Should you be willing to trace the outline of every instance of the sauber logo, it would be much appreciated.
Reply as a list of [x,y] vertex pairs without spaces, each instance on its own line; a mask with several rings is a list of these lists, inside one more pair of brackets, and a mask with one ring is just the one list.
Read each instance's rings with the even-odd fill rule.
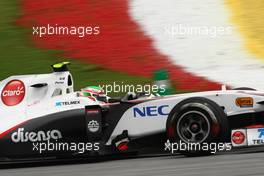
[[25,94],[25,86],[23,82],[19,80],[13,80],[9,82],[8,82],[2,91],[1,96],[2,101],[5,105],[10,106],[14,106],[18,104],[23,101]]
[[98,131],[100,127],[98,122],[95,120],[93,120],[89,122],[87,126],[90,132],[97,132]]
[[46,132],[42,131],[34,132],[24,132],[24,128],[19,128],[17,132],[14,132],[11,136],[12,141],[16,143],[21,142],[39,142],[48,141],[52,139],[54,140],[58,140],[58,139],[62,138],[62,135],[60,131],[58,130],[51,130]]

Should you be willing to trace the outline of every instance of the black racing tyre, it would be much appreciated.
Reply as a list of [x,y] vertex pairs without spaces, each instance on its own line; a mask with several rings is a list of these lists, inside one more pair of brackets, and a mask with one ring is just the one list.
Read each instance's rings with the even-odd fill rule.
[[256,89],[248,87],[240,87],[232,89],[233,90],[249,90],[256,91]]
[[[176,143],[178,144],[183,143],[187,145],[192,143],[193,144],[204,144],[208,144],[208,146],[213,144],[217,145],[221,142],[222,143],[230,141],[230,131],[227,117],[223,109],[217,104],[213,101],[206,98],[200,97],[192,97],[184,100],[177,104],[171,111],[167,120],[166,129],[168,137],[170,143]],[[204,156],[213,154],[211,150],[204,150],[190,149],[186,150],[177,150],[178,152],[187,156]]]

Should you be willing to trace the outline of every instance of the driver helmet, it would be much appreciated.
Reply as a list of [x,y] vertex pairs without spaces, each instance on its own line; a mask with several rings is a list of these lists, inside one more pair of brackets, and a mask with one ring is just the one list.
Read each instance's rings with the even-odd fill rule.
[[81,89],[81,96],[86,97],[94,101],[107,102],[108,98],[105,93],[103,89],[99,86],[88,86],[88,87]]

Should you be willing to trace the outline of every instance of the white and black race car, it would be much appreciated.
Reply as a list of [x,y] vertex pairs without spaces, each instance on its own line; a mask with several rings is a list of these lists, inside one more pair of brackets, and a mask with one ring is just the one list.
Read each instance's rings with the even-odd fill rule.
[[[95,91],[96,96],[92,96],[93,91],[74,92],[72,76],[68,70],[68,62],[53,65],[53,73],[47,74],[12,76],[0,82],[0,91],[1,95],[0,104],[0,157],[1,161],[20,159],[44,158],[48,157],[95,156],[113,155],[123,153],[139,153],[143,150],[151,152],[155,151],[164,152],[164,143],[168,140],[172,143],[182,142],[187,143],[209,143],[230,142],[241,143],[241,135],[231,136],[232,130],[249,128],[253,126],[264,124],[264,92],[243,88],[235,90],[226,90],[223,86],[222,90],[203,92],[180,94],[168,96],[138,96],[134,94],[128,94],[121,99],[107,97],[102,101],[96,98],[101,92]],[[187,155],[205,155],[209,152],[189,150],[180,152]]]

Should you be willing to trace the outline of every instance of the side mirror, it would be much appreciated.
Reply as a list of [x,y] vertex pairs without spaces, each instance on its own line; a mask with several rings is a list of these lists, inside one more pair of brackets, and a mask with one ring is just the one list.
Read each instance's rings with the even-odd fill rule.
[[47,83],[36,83],[38,84],[34,84],[29,87],[37,88],[41,88],[44,87],[48,85]]
[[114,103],[121,102],[121,97],[117,97],[115,98],[111,98],[107,101],[110,103]]

